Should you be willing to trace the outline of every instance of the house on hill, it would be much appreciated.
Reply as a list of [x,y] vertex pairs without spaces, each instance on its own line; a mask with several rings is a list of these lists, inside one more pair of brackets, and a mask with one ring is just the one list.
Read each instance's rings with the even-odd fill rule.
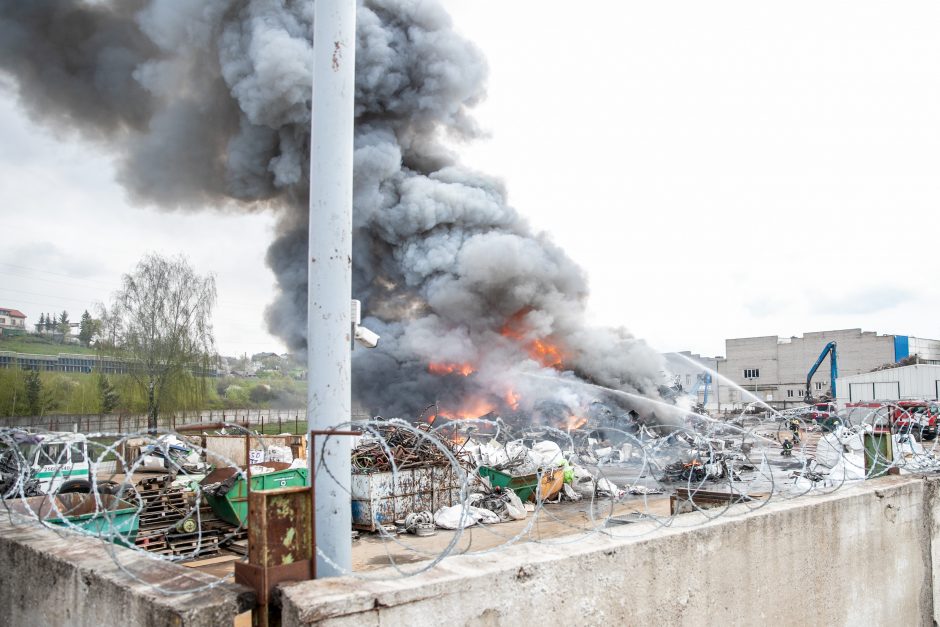
[[26,315],[18,310],[5,308],[0,308],[0,334],[8,333],[13,334],[26,332]]

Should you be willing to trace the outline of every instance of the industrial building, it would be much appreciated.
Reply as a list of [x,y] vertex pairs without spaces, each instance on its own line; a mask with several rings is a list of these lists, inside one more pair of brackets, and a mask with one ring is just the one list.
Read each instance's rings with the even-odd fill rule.
[[940,399],[940,365],[928,364],[916,364],[837,378],[837,401],[840,405],[870,401],[887,401],[925,399]]
[[[0,368],[20,368],[24,370],[33,370],[59,372],[70,372],[85,373],[100,372],[104,374],[122,374],[127,372],[128,368],[126,362],[115,357],[78,354],[62,353],[55,355],[29,354],[6,351],[0,351]],[[218,369],[213,366],[205,369],[197,368],[192,369],[193,374],[198,376],[215,377],[219,376]]]
[[[777,336],[726,339],[726,357],[716,359],[721,385],[716,387],[718,409],[740,408],[754,401],[753,395],[779,409],[801,404],[806,394],[806,380],[808,372],[828,342],[837,342],[837,360],[840,379],[870,372],[874,369],[916,356],[917,363],[940,365],[940,341],[900,335],[879,334],[858,329],[806,332],[802,337],[781,338]],[[814,377],[811,394],[818,397],[829,392],[831,386],[829,357],[826,357]],[[747,393],[726,384],[728,380],[740,385]]]

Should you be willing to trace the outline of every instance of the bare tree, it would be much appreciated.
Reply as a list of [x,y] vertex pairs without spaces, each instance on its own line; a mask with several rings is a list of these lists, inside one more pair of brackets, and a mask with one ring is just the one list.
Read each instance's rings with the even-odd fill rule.
[[214,341],[211,323],[211,312],[216,300],[215,277],[198,275],[183,256],[166,258],[150,253],[138,263],[133,273],[124,275],[121,290],[115,294],[106,325],[106,332],[113,330],[115,352],[125,359],[129,374],[146,391],[148,402],[148,428],[155,431],[162,400],[169,387],[193,371],[207,369],[214,352]]

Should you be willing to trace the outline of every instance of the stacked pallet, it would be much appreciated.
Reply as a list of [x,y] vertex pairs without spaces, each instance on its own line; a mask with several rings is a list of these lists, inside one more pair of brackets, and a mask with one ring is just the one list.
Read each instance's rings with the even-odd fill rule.
[[139,517],[140,525],[135,545],[143,549],[164,555],[194,559],[217,555],[222,547],[230,543],[247,537],[247,532],[243,529],[237,531],[235,527],[217,517],[207,502],[201,501],[197,513],[194,508],[194,495],[181,486],[172,486],[173,478],[170,474],[141,480],[136,487],[143,504]]

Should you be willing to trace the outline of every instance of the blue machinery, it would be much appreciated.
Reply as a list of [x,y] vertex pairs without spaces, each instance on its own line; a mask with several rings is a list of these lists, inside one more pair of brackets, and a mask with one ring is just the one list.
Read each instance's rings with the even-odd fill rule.
[[813,377],[820,366],[826,357],[830,355],[830,363],[831,375],[830,382],[831,386],[830,393],[830,397],[834,400],[836,397],[836,382],[838,374],[836,342],[832,341],[827,344],[810,370],[807,375],[806,384],[806,395],[804,399],[806,403],[813,403],[815,399],[813,398],[811,386]]
[[712,381],[712,376],[708,372],[704,372],[697,375],[695,384],[690,392],[692,397],[697,399],[697,395],[700,388],[704,385],[703,405],[707,405],[708,401],[709,388]]

